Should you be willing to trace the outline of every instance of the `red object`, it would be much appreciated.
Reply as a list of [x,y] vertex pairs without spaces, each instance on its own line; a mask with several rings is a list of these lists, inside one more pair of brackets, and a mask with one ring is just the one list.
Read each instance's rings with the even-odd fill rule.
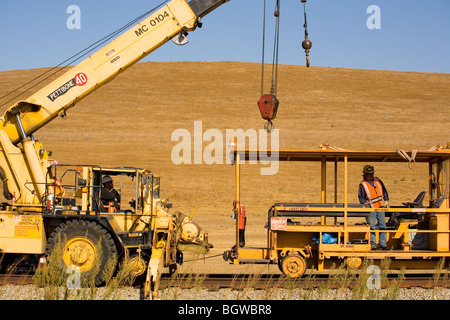
[[42,268],[46,265],[47,261],[45,256],[44,255],[40,257],[39,262],[39,268]]
[[272,217],[271,220],[271,230],[284,231],[288,230],[287,229],[287,222],[286,218]]
[[78,73],[75,77],[75,82],[77,86],[83,86],[87,83],[88,79],[86,75],[87,74],[82,73]]
[[261,97],[258,102],[258,106],[260,110],[262,118],[269,121],[275,119],[279,104],[279,100],[272,94],[266,94]]
[[245,229],[245,207],[242,205],[240,205],[239,208],[239,229],[241,230]]

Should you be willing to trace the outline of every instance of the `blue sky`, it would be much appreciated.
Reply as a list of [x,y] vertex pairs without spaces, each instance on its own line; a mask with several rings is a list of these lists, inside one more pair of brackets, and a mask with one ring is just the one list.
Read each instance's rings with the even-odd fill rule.
[[[450,73],[450,0],[308,0],[307,5],[309,37],[313,44],[310,54],[312,66]],[[67,58],[164,1],[162,0],[96,0],[47,0],[43,1],[29,0],[0,0],[0,70],[13,70],[56,66]],[[203,19],[203,28],[189,34],[190,43],[185,46],[177,46],[169,42],[142,61],[228,61],[261,62],[263,0],[231,0]],[[280,45],[279,62],[283,64],[305,65],[305,55],[301,45],[304,36],[303,23],[303,6],[300,0],[281,0]],[[276,0],[267,0],[267,16],[266,61],[271,62],[274,23],[273,12]],[[66,12],[69,5],[78,5],[81,11],[81,30],[69,30],[65,23],[71,15]],[[377,5],[380,9],[380,29],[369,30],[366,23],[372,15],[366,11],[370,5]]]

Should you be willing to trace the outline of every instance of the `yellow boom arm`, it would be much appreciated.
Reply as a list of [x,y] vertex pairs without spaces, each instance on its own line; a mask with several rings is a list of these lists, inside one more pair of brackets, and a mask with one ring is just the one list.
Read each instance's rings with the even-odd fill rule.
[[[25,100],[16,103],[8,109],[0,120],[2,126],[0,130],[0,174],[3,182],[7,184],[8,192],[22,203],[32,203],[41,202],[45,189],[45,176],[47,171],[46,152],[34,142],[31,135],[59,115],[65,115],[65,112],[82,99],[155,50],[177,35],[182,35],[189,31],[193,31],[198,25],[199,19],[229,0],[193,0],[188,3],[186,0],[172,0],[158,10],[148,16],[136,25],[67,72]],[[18,142],[22,142],[22,149],[17,147]]]
[[168,4],[144,19],[115,40],[111,42],[57,79],[27,99],[19,102],[7,110],[1,120],[4,129],[14,145],[22,139],[16,116],[19,112],[25,134],[30,135],[56,117],[63,114],[83,98],[111,80],[117,75],[161,46],[174,37],[182,32],[193,31],[196,27],[199,18],[229,0],[196,0],[189,3],[185,0],[172,0]]

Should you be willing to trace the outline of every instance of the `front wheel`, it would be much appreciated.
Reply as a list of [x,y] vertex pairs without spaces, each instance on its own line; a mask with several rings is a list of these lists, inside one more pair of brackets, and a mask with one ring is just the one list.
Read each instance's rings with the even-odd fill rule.
[[114,241],[108,231],[96,222],[85,220],[70,220],[61,224],[51,235],[48,240],[46,250],[47,255],[51,254],[60,240],[63,244],[62,249],[62,265],[68,268],[74,266],[78,267],[81,273],[87,276],[93,276],[93,272],[98,272],[95,276],[95,281],[96,285],[102,284],[103,272],[107,263],[113,258],[117,251]]
[[282,272],[287,276],[293,278],[297,278],[302,276],[306,270],[307,268],[307,263],[304,257],[301,256],[297,254],[288,254],[281,260],[280,265],[279,265]]

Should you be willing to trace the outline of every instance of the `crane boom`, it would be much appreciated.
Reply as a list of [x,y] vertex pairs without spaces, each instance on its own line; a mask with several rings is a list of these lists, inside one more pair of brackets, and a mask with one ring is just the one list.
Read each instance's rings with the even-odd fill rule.
[[125,70],[170,40],[178,35],[184,36],[187,32],[195,30],[198,26],[201,18],[229,0],[171,0],[163,6],[143,19],[114,40],[26,99],[17,102],[6,110],[0,121],[0,178],[3,182],[3,186],[5,198],[21,204],[42,204],[48,172],[48,152],[44,150],[41,144],[34,140],[33,133],[59,116],[65,116],[67,110]]
[[208,14],[224,3],[230,1],[228,0],[190,0],[189,4],[193,11],[195,15],[201,18]]
[[199,19],[229,0],[193,0],[189,3],[185,0],[172,0],[164,6],[144,19],[113,41],[105,46],[73,68],[25,100],[20,101],[8,108],[1,119],[2,130],[7,134],[13,144],[16,144],[48,123],[59,115],[64,115],[67,110],[91,93],[180,33],[192,31],[197,27]]
[[[167,266],[172,273],[182,261],[182,250],[207,253],[211,247],[205,232],[201,232],[192,221],[181,213],[170,211],[172,205],[160,197],[160,179],[149,170],[129,167],[123,168],[107,168],[96,165],[62,165],[56,161],[51,161],[49,155],[40,142],[34,139],[33,133],[57,117],[64,114],[78,102],[128,68],[173,38],[177,44],[182,44],[186,33],[200,27],[200,18],[229,0],[171,0],[105,46],[25,100],[19,101],[6,110],[0,121],[0,178],[3,183],[4,196],[10,203],[2,202],[0,210],[0,252],[28,257],[49,256],[55,249],[59,241],[65,241],[60,264],[69,268],[75,266],[82,272],[95,277],[96,284],[100,283],[106,267],[114,257],[122,256],[135,277],[144,276],[146,271],[145,297],[156,296],[162,268]],[[111,175],[120,178],[122,192],[122,178],[131,178],[128,184],[134,191],[134,196],[128,206],[120,201],[120,194],[115,195],[112,202],[107,191],[113,188]],[[65,181],[71,180],[70,184],[63,184],[63,176]],[[64,168],[64,173],[57,175]]]

